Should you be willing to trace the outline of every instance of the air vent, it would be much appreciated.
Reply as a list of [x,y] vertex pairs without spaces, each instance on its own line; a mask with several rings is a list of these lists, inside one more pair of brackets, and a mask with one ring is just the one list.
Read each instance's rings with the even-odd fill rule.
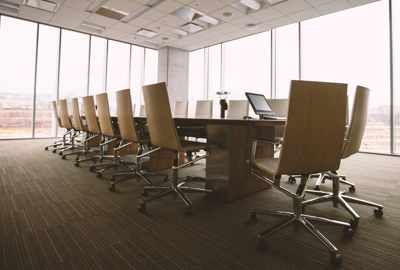
[[85,31],[93,32],[98,34],[102,33],[105,29],[105,27],[97,24],[92,23],[85,21],[83,21],[79,27],[81,29]]
[[152,38],[158,35],[158,33],[152,31],[147,29],[143,29],[143,28],[139,30],[136,33],[137,35],[148,38]]
[[203,27],[200,26],[194,23],[187,23],[183,25],[182,24],[181,29],[182,29],[190,33],[195,33],[199,31],[203,30]]
[[19,9],[20,5],[16,3],[10,1],[4,0],[0,0],[0,11],[7,13],[18,14]]
[[55,13],[57,10],[59,6],[60,5],[56,2],[48,0],[24,0],[23,3],[25,5],[30,7],[40,9],[49,12]]
[[107,17],[113,19],[118,20],[120,20],[129,14],[123,11],[112,8],[105,6],[101,6],[101,7],[97,9],[95,13],[99,15]]

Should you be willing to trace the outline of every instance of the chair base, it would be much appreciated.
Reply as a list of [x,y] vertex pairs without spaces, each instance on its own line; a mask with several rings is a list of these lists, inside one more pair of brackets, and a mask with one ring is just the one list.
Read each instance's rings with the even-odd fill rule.
[[121,165],[123,165],[128,169],[125,171],[120,171],[116,173],[113,174],[110,181],[110,186],[109,190],[113,192],[117,191],[116,190],[116,185],[122,182],[124,182],[133,178],[137,178],[137,180],[141,179],[145,181],[147,185],[153,185],[152,181],[147,177],[147,175],[156,176],[163,176],[165,180],[169,178],[165,175],[161,174],[155,174],[145,173],[140,170],[136,168],[131,168],[127,165],[135,165],[136,167],[136,164],[128,164],[124,162],[123,161]]
[[158,191],[159,193],[147,198],[140,199],[138,206],[138,210],[143,213],[146,212],[146,205],[150,202],[159,199],[168,195],[173,195],[180,198],[184,203],[186,207],[185,210],[185,214],[192,214],[192,203],[190,199],[186,195],[186,193],[204,193],[208,194],[214,191],[211,189],[186,186],[187,183],[192,181],[205,182],[204,178],[197,177],[193,178],[187,177],[182,182],[176,183],[179,181],[172,181],[171,185],[165,186],[153,186],[149,185],[144,187],[144,191],[143,194],[146,198],[149,192],[154,192]]
[[[332,180],[332,179],[328,174],[322,173],[318,173],[320,174],[314,174],[309,177],[313,178],[317,178],[317,182],[316,180],[314,187],[314,190],[320,190],[320,186],[326,182],[326,180]],[[350,193],[354,193],[356,190],[355,184],[351,182],[346,180],[346,176],[340,175],[338,175],[340,183],[349,186],[348,190]],[[300,176],[289,176],[288,181],[289,184],[295,184],[296,182],[296,178]],[[335,174],[337,173],[335,172],[334,172]]]
[[308,215],[304,214],[285,211],[256,210],[255,210],[251,214],[250,218],[253,222],[257,221],[257,215],[264,215],[278,217],[285,217],[286,219],[276,225],[261,232],[257,236],[257,249],[265,249],[266,245],[266,239],[274,234],[279,231],[290,225],[296,225],[300,224],[310,233],[321,243],[327,248],[330,254],[331,263],[336,266],[342,264],[342,256],[336,246],[314,226],[311,222],[312,221],[325,223],[343,227],[345,236],[352,237],[354,233],[354,229],[350,223],[325,218],[321,217]]
[[375,216],[380,217],[383,215],[383,210],[384,206],[373,202],[348,196],[347,196],[345,191],[337,192],[331,192],[311,190],[306,190],[306,192],[312,194],[320,196],[318,197],[307,200],[302,203],[304,207],[315,204],[325,202],[331,201],[336,208],[339,204],[348,211],[357,225],[360,218],[358,213],[348,204],[350,203],[354,203],[362,205],[374,207],[374,212]]

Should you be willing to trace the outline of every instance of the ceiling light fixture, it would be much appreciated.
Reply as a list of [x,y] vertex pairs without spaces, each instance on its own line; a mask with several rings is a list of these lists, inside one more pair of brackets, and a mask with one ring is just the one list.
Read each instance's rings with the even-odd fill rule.
[[138,30],[136,33],[137,35],[148,38],[152,38],[158,35],[158,33],[152,31],[147,29],[141,28],[143,29]]
[[214,18],[209,16],[204,15],[202,16],[201,16],[197,19],[206,23],[208,23],[213,25],[217,25],[219,22],[218,20]]
[[11,13],[17,15],[20,7],[20,5],[16,3],[5,0],[0,0],[0,11],[2,11],[6,13]]
[[183,25],[182,24],[181,28],[186,31],[190,33],[195,33],[200,31],[204,28],[194,23],[187,23]]
[[253,10],[259,10],[261,8],[261,4],[255,0],[240,0],[240,3]]
[[48,0],[24,0],[23,3],[25,5],[34,8],[40,9],[45,11],[54,13],[57,11],[59,4],[56,2]]

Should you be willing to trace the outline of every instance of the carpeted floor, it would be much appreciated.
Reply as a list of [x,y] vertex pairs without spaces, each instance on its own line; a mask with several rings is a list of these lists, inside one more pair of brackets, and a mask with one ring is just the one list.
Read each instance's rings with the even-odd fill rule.
[[[170,197],[148,205],[148,215],[143,215],[136,210],[137,201],[140,197],[143,184],[133,180],[120,185],[117,193],[109,193],[107,181],[98,179],[86,168],[76,168],[71,161],[61,160],[59,156],[42,150],[48,140],[0,141],[0,269],[161,269],[223,269],[227,270],[242,269],[331,269],[328,252],[305,231],[289,228],[271,237],[266,251],[257,251],[255,247],[256,232],[276,223],[278,219],[262,217],[258,224],[247,225],[249,211],[254,208],[290,209],[291,201],[280,192],[271,189],[232,203],[226,204],[201,196],[192,197],[194,202],[194,214],[188,217],[183,214],[183,203]],[[357,185],[356,195],[385,205],[383,219],[374,218],[372,209],[360,206],[355,206],[362,217],[358,231],[352,240],[344,238],[341,229],[327,225],[317,225],[342,251],[344,258],[342,269],[400,269],[400,158],[373,155],[359,154],[343,162],[341,172]],[[328,203],[308,208],[309,213],[346,220],[350,217],[342,209],[335,209]],[[201,166],[195,166],[189,170],[201,172]]]

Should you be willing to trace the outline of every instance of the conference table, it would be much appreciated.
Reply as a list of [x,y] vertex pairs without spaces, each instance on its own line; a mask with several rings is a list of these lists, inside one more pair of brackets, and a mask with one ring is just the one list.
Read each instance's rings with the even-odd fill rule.
[[[219,119],[215,118],[211,119],[193,118],[174,118],[175,123],[178,128],[189,127],[204,127],[206,130],[206,137],[208,145],[209,155],[206,159],[205,164],[205,177],[210,179],[206,186],[213,187],[215,191],[214,195],[225,201],[232,201],[261,190],[269,188],[267,184],[257,180],[249,171],[251,150],[253,141],[257,139],[261,139],[269,141],[273,141],[278,133],[278,129],[285,125],[286,121],[282,119],[268,119],[264,120],[252,119]],[[271,157],[274,155],[274,146],[264,141],[259,141],[256,153],[256,158]],[[140,126],[145,126],[146,121],[146,117],[135,117],[135,122]]]

